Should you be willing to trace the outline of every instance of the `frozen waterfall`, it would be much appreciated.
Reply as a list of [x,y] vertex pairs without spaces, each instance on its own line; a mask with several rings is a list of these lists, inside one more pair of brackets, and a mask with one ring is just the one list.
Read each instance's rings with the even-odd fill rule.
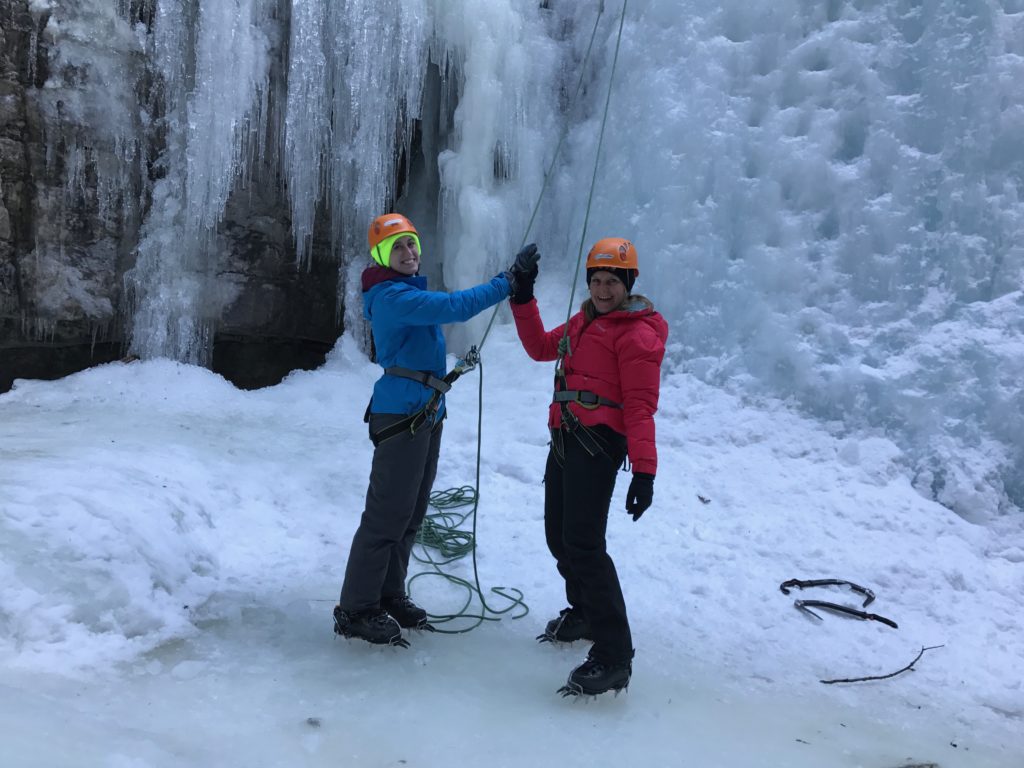
[[[857,430],[891,436],[905,452],[903,463],[920,491],[976,521],[1024,506],[1024,67],[1024,0],[833,0],[811,4],[792,0],[653,0],[629,5],[589,228],[581,232],[621,2],[581,3],[570,0],[340,0],[328,4],[306,0],[31,0],[35,12],[51,11],[58,56],[98,70],[95,93],[110,141],[107,188],[132,196],[140,221],[134,269],[128,274],[133,352],[202,363],[218,313],[234,296],[220,264],[219,229],[228,197],[251,183],[255,164],[274,168],[286,186],[298,268],[308,267],[314,240],[325,237],[338,263],[338,306],[349,329],[361,327],[358,274],[364,263],[365,227],[371,216],[392,205],[413,217],[424,236],[424,269],[435,287],[464,288],[503,269],[520,243],[560,135],[568,134],[533,233],[544,254],[539,294],[548,322],[563,318],[580,242],[612,234],[633,238],[642,257],[638,289],[650,296],[671,322],[669,365],[746,396],[781,396],[842,432]],[[145,146],[159,146],[145,190],[124,183]],[[569,99],[600,8],[594,59],[585,67],[581,102]],[[91,33],[132,64],[114,68],[106,49],[81,45]],[[474,341],[481,327],[453,330],[453,352]],[[151,98],[139,108],[128,105],[146,82]]]

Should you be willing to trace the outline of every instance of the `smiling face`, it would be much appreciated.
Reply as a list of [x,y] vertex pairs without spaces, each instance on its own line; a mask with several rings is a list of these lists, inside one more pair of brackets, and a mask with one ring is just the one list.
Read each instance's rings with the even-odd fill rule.
[[389,258],[389,264],[390,268],[404,275],[411,276],[418,272],[420,261],[417,240],[410,236],[404,236],[398,238],[394,243]]
[[593,273],[589,283],[590,297],[598,314],[603,314],[618,309],[624,302],[628,293],[625,284],[611,272],[599,270]]

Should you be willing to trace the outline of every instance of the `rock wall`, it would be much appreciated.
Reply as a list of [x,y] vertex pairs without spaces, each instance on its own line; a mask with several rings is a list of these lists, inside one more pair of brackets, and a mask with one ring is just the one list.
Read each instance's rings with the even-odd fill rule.
[[[0,0],[0,392],[7,391],[16,378],[54,378],[125,355],[127,304],[123,276],[134,264],[140,228],[150,203],[149,194],[158,174],[161,136],[139,127],[136,142],[103,134],[95,111],[125,106],[126,121],[146,120],[142,107],[150,103],[154,85],[141,60],[146,52],[131,44],[131,23],[118,26],[130,33],[120,47],[82,36],[74,25],[22,0]],[[211,367],[240,386],[253,387],[276,383],[291,369],[318,366],[340,332],[336,262],[324,239],[316,240],[309,269],[298,267],[280,171],[271,165],[254,168],[231,196],[217,235],[224,248],[217,277],[233,284],[235,300],[225,308],[213,333]],[[150,24],[152,3],[141,0],[130,4],[135,25]],[[58,36],[83,50],[80,58],[54,55],[53,43]],[[110,96],[103,75],[115,70],[124,76]]]
[[[22,258],[32,247],[32,201],[34,188],[30,166],[31,148],[40,146],[38,119],[29,121],[27,93],[36,83],[38,56],[31,43],[35,38],[34,20],[28,12],[27,0],[0,0],[0,349],[12,348],[23,339],[21,316],[24,293],[20,265]],[[0,392],[10,386],[8,379],[13,375],[14,350],[8,353],[10,361],[0,351]]]

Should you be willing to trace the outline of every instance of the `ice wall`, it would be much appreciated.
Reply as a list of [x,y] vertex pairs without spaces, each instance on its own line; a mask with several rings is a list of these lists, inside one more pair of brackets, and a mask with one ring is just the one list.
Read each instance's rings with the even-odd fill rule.
[[[635,5],[628,19],[589,239],[620,233],[636,240],[644,271],[638,284],[672,320],[671,364],[721,384],[783,396],[838,427],[882,430],[899,437],[919,488],[975,520],[1024,502],[1023,279],[1024,269],[1024,5],[1018,0],[767,2],[693,2],[680,14],[679,3],[664,0]],[[598,130],[596,99],[592,115],[573,128],[570,160],[560,177],[553,215],[577,233],[583,214],[579,180],[588,176]],[[607,81],[611,27],[592,99]]]
[[[114,134],[109,190],[116,187],[140,135],[158,138],[135,265],[126,282],[133,301],[133,350],[202,363],[213,325],[233,288],[218,278],[218,227],[227,198],[257,161],[278,168],[287,188],[298,263],[307,266],[319,237],[339,261],[338,296],[349,330],[361,328],[358,276],[366,262],[365,231],[371,217],[391,206],[412,214],[425,233],[424,270],[439,288],[465,288],[501,270],[518,247],[562,129],[572,127],[532,234],[544,251],[541,294],[567,303],[579,245],[613,233],[632,237],[642,254],[640,289],[650,294],[673,326],[668,365],[743,392],[781,396],[840,429],[883,432],[899,441],[918,487],[972,520],[1024,505],[1024,312],[1024,243],[1024,0],[827,0],[696,0],[682,8],[673,0],[630,3],[588,230],[582,226],[622,3],[521,0],[310,1],[306,0],[90,0],[75,19],[107,29],[119,53],[136,46],[154,85],[140,118],[124,108],[141,81],[138,69],[95,98]],[[455,352],[478,339],[486,318],[449,334]],[[598,36],[592,64],[581,64],[596,19]],[[75,34],[66,34],[59,55],[75,58]],[[578,104],[569,98],[580,75],[585,86]],[[148,29],[128,22],[139,14],[153,18]],[[33,7],[55,8],[56,0],[33,0]],[[274,81],[276,56],[287,75]],[[92,68],[111,69],[93,54]]]

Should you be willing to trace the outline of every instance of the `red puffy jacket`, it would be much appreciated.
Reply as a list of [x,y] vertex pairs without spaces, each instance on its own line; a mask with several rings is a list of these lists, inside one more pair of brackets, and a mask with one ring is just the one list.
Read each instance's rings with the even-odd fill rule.
[[[634,471],[655,474],[657,467],[654,415],[658,406],[661,365],[668,333],[667,323],[647,300],[634,297],[626,308],[598,316],[589,324],[581,311],[569,319],[568,328],[571,354],[564,361],[567,389],[589,391],[622,405],[621,409],[608,406],[586,408],[577,403],[568,403],[572,413],[586,426],[604,424],[627,437],[628,454]],[[558,345],[564,333],[564,324],[551,331],[545,331],[535,299],[527,303],[511,306],[520,340],[531,358],[540,361],[557,359]],[[552,403],[549,413],[549,427],[557,427],[561,422],[560,405]]]

